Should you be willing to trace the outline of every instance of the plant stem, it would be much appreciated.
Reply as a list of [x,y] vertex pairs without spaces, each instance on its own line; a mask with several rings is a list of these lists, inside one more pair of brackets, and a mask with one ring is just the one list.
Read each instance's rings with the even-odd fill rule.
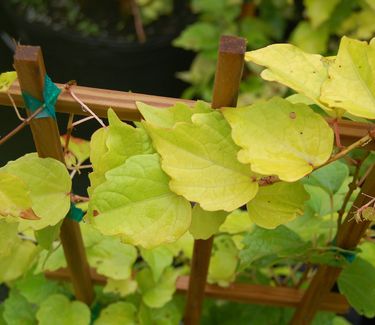
[[65,140],[64,152],[64,158],[68,151],[69,145],[70,140],[73,127],[72,124],[73,124],[74,114],[70,113],[69,116],[69,118],[67,126],[67,132]]
[[364,158],[360,161],[357,161],[357,166],[356,164],[355,170],[352,181],[349,185],[349,189],[345,196],[343,203],[338,213],[337,226],[337,232],[338,232],[341,226],[343,217],[344,215],[351,196],[355,190],[358,186],[358,183],[357,183],[359,176],[360,169],[363,163],[369,154],[369,151]]
[[144,43],[146,40],[146,36],[143,25],[142,20],[142,19],[139,7],[135,0],[128,0],[130,1],[130,5],[133,17],[134,17],[134,23],[137,36],[138,40],[140,43]]
[[2,145],[6,142],[16,134],[23,129],[26,125],[30,123],[30,121],[40,113],[44,108],[45,107],[44,104],[40,107],[27,118],[23,120],[23,122],[10,132],[2,138],[0,140],[0,145]]

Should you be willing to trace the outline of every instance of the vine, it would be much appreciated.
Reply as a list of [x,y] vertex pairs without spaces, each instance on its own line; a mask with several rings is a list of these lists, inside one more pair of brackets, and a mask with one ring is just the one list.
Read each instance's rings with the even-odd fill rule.
[[[192,108],[182,102],[162,110],[143,103],[136,104],[144,119],[134,127],[122,122],[112,109],[107,110],[109,125],[96,130],[89,143],[72,136],[73,114],[69,118],[68,134],[61,139],[66,165],[49,158],[44,159],[28,154],[0,168],[0,257],[0,280],[11,287],[10,295],[4,305],[3,317],[8,324],[20,319],[47,325],[50,320],[50,310],[64,324],[73,319],[75,324],[89,324],[91,316],[95,324],[153,324],[160,318],[167,324],[178,324],[182,316],[182,297],[174,297],[176,278],[189,272],[193,239],[206,239],[215,235],[207,282],[227,286],[236,279],[250,283],[302,287],[307,285],[317,265],[322,264],[343,267],[338,283],[339,288],[356,310],[369,317],[375,315],[375,295],[367,290],[375,280],[375,246],[371,240],[363,241],[358,252],[343,250],[333,244],[332,237],[339,229],[350,205],[359,191],[358,185],[375,160],[373,152],[364,154],[361,148],[374,139],[374,128],[362,139],[334,154],[334,133],[322,115],[316,112],[318,107],[338,119],[348,117],[366,119],[370,124],[375,117],[371,75],[375,72],[367,57],[375,58],[374,45],[343,37],[336,58],[306,53],[292,45],[277,44],[247,53],[246,59],[265,67],[261,75],[266,80],[278,82],[293,89],[297,94],[286,99],[277,97],[243,107],[214,110],[206,103],[198,100]],[[66,285],[45,280],[42,273],[66,267],[63,251],[57,240],[61,222],[71,209],[71,200],[86,212],[81,228],[89,264],[108,280],[104,288],[98,289],[95,303],[90,307],[71,299],[72,293]],[[83,166],[91,168],[89,198],[72,194],[70,175],[67,170],[79,171]],[[263,312],[274,319],[274,324],[286,324],[291,317],[287,309],[271,308]],[[374,198],[362,207],[358,207],[358,223],[363,219],[374,221]],[[231,303],[219,305],[213,303],[205,308],[212,310],[237,309]],[[336,316],[329,314],[319,314],[318,321],[326,316],[331,324]],[[353,171],[346,161],[344,155],[356,162]],[[17,303],[26,313],[17,315],[14,307]],[[92,165],[82,165],[89,158]]]

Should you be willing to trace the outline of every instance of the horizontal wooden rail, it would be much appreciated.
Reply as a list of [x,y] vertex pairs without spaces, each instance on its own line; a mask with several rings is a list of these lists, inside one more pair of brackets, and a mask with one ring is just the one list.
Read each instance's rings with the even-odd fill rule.
[[[286,307],[297,307],[302,299],[304,291],[286,287],[275,287],[259,285],[253,285],[241,283],[232,283],[230,286],[225,288],[215,285],[205,284],[205,296],[225,300],[246,303]],[[336,313],[343,314],[347,312],[349,308],[348,302],[343,295],[336,293],[327,293],[321,300],[319,309]],[[53,272],[45,272],[46,278],[62,281],[71,281],[67,269],[60,269]],[[186,294],[189,283],[189,276],[180,276],[176,283],[177,293]],[[97,273],[95,269],[91,269],[92,283],[99,285],[106,285],[107,278]]]
[[[135,93],[85,87],[81,86],[74,86],[72,89],[79,98],[86,104],[100,117],[106,117],[108,108],[112,107],[122,120],[137,121],[142,118],[136,106],[136,102],[140,101],[160,108],[172,106],[177,102],[183,102],[189,105],[193,105],[195,101]],[[365,135],[374,125],[343,120],[339,124],[341,138],[343,145],[349,145]],[[73,113],[77,115],[88,115],[88,113],[83,111],[81,107],[67,92],[63,90],[59,97],[56,107],[57,111],[63,113]],[[18,107],[25,107],[18,82],[17,81],[10,87],[9,91],[15,102]],[[6,93],[0,93],[0,105],[7,106],[11,106],[11,103]],[[370,150],[375,150],[375,143],[372,141],[366,148]],[[61,84],[56,84],[62,89],[65,87]],[[331,119],[327,119],[328,123],[332,124]]]

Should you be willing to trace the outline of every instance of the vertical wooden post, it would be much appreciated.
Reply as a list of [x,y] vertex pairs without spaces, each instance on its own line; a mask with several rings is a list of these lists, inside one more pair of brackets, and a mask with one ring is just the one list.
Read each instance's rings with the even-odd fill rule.
[[[246,39],[230,36],[222,36],[220,40],[218,59],[215,77],[212,105],[213,108],[232,107],[236,106],[239,87],[242,75],[244,60],[244,56],[246,49]],[[213,237],[206,240],[195,240],[193,254],[187,299],[184,322],[185,325],[198,325],[199,323],[204,295],[204,290],[208,272],[209,264],[213,241]]]
[[[319,307],[322,297],[331,291],[342,269],[340,268],[323,265],[318,267],[318,269],[308,288],[304,294],[299,306],[296,311],[291,322],[291,325],[307,325],[311,323]],[[373,169],[371,173],[367,177],[365,182],[363,185],[360,193],[356,199],[339,231],[336,240],[338,248],[339,247],[350,250],[355,248],[358,244],[368,228],[371,222],[366,220],[358,223],[352,218],[357,208],[354,207],[360,207],[367,203],[371,199],[361,193],[373,196],[375,196],[375,169]]]
[[[60,236],[71,277],[75,293],[77,299],[89,305],[92,303],[94,295],[90,274],[89,267],[86,257],[82,238],[78,222],[65,218],[62,224],[60,232]],[[18,77],[21,89],[36,98],[43,102],[43,91],[46,72],[42,54],[40,47],[28,46],[17,46],[16,52],[14,58],[14,64]],[[36,148],[40,157],[50,157],[58,160],[64,163],[64,160],[57,123],[52,117],[33,119],[30,124],[33,137]]]

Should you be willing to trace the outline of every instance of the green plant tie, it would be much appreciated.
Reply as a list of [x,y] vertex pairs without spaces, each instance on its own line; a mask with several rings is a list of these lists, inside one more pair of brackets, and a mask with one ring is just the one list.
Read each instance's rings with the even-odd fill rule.
[[72,220],[79,222],[82,221],[84,215],[84,211],[79,208],[77,208],[75,204],[71,202],[71,206],[69,211],[67,215],[67,217],[71,219]]
[[[334,249],[337,253],[341,255],[348,263],[352,263],[355,259],[357,254],[357,251],[353,250],[346,250]],[[336,239],[335,237],[332,241],[332,243],[335,247],[336,245]],[[338,246],[337,248],[339,248]]]
[[45,76],[44,83],[43,96],[44,102],[42,102],[32,96],[26,92],[21,92],[26,106],[31,112],[34,112],[40,107],[44,104],[45,108],[35,117],[38,118],[44,118],[49,117],[56,118],[55,109],[55,105],[58,97],[61,91],[52,81],[46,74]]

